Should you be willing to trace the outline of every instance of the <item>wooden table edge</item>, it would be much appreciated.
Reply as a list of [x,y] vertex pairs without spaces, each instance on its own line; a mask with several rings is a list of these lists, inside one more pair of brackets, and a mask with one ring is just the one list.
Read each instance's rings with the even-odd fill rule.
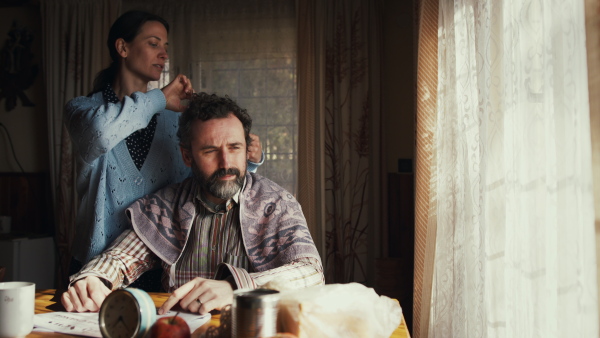
[[[35,299],[35,314],[45,313],[57,311],[65,311],[61,304],[60,297],[61,293],[54,289],[42,289],[40,290],[36,290]],[[403,314],[399,326],[395,329],[390,338],[410,338],[410,335]],[[198,337],[210,326],[219,326],[220,322],[220,317],[218,314],[212,316],[209,322],[194,332],[192,336],[194,337]],[[150,295],[154,302],[156,307],[159,308],[168,298],[169,294],[165,293],[159,293],[149,292]],[[26,336],[29,337],[64,337],[69,335],[57,333],[33,332]]]

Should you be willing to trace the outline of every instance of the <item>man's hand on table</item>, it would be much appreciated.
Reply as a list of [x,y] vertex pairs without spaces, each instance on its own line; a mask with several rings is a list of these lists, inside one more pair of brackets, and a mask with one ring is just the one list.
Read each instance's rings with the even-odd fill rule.
[[89,276],[74,283],[67,291],[62,294],[61,301],[67,312],[98,312],[104,300],[111,291],[98,277],[93,276]]
[[233,299],[233,289],[230,283],[226,281],[207,279],[197,277],[174,291],[161,307],[158,312],[159,315],[164,314],[178,303],[183,310],[189,311],[195,313],[205,314],[215,309],[218,310],[227,305],[232,303]]
[[[164,314],[177,304],[184,310],[196,313],[205,314],[215,309],[219,310],[226,305],[231,304],[233,300],[233,289],[231,284],[226,281],[207,279],[197,277],[182,286],[174,291],[160,308],[158,314]],[[74,283],[67,291],[62,294],[61,301],[67,312],[98,312],[102,303],[111,291],[98,277],[93,276],[89,276]]]

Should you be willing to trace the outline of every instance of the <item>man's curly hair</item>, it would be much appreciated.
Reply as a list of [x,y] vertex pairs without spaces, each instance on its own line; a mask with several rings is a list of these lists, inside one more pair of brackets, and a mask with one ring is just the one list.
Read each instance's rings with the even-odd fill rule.
[[193,94],[188,107],[181,115],[179,121],[179,129],[177,133],[181,147],[185,149],[191,149],[192,133],[192,122],[198,119],[204,121],[206,121],[217,118],[225,118],[230,114],[236,116],[242,123],[245,135],[246,143],[248,146],[251,140],[250,136],[250,132],[252,124],[252,119],[245,109],[238,106],[237,103],[227,96],[221,97],[215,94],[209,94],[202,92]]

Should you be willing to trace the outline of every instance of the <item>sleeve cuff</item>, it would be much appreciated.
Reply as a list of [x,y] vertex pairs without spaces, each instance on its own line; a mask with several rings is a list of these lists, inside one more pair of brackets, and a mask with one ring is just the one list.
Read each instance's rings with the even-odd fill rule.
[[166,109],[166,99],[161,89],[154,89],[145,93],[148,99],[149,99],[153,106],[157,108],[157,111],[161,111]]
[[256,289],[257,285],[248,272],[244,269],[238,268],[226,263],[221,263],[218,265],[214,280],[222,280],[233,281],[236,287],[235,289]]
[[112,291],[114,291],[113,285],[109,280],[97,275],[98,274],[90,273],[79,273],[74,275],[69,278],[70,280],[69,284],[67,288],[68,289],[75,283],[80,280],[84,279],[89,276],[93,276],[98,277],[101,282],[109,289]]
[[255,173],[259,166],[263,164],[265,160],[265,156],[264,151],[262,153],[260,162],[258,163],[253,162],[249,160],[247,162],[247,170],[251,172]]

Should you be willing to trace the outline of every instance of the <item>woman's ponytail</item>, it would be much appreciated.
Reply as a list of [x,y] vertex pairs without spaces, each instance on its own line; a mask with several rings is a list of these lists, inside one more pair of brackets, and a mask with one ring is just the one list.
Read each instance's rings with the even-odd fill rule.
[[93,83],[93,89],[89,95],[102,91],[108,85],[112,85],[115,79],[118,69],[118,65],[116,61],[112,61],[109,67],[106,68],[97,73]]

